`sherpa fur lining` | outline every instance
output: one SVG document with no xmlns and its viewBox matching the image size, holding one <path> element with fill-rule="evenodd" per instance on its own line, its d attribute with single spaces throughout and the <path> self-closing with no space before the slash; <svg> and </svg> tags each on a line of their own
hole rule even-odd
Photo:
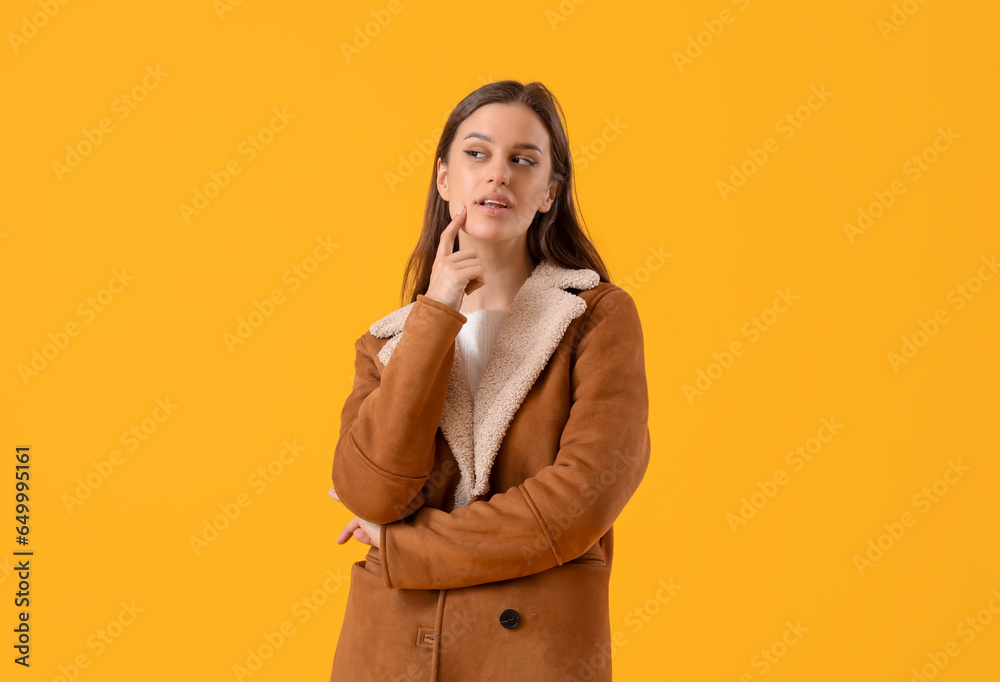
<svg viewBox="0 0 1000 682">
<path fill-rule="evenodd" d="M 592 269 L 567 269 L 543 259 L 535 268 L 514 297 L 491 350 L 474 401 L 469 389 L 460 353 L 455 351 L 440 426 L 460 469 L 460 480 L 456 493 L 455 508 L 469 504 L 474 496 L 488 493 L 490 472 L 506 430 L 530 389 L 560 342 L 571 322 L 586 310 L 586 301 L 565 289 L 589 290 L 600 283 L 599 274 Z M 369 331 L 375 337 L 389 339 L 377 355 L 385 366 L 403 332 L 405 320 L 415 301 L 390 313 L 371 325 Z"/>
</svg>

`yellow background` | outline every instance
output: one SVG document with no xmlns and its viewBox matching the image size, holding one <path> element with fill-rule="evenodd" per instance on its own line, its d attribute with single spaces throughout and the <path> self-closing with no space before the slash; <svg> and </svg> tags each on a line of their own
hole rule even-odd
<svg viewBox="0 0 1000 682">
<path fill-rule="evenodd" d="M 84 656 L 77 680 L 225 679 L 287 621 L 295 628 L 251 680 L 326 680 L 348 591 L 326 577 L 346 573 L 366 547 L 333 542 L 351 515 L 326 496 L 339 415 L 353 378 L 353 342 L 371 322 L 397 307 L 401 272 L 419 231 L 433 161 L 421 153 L 457 101 L 485 82 L 507 78 L 544 81 L 565 109 L 584 218 L 617 283 L 630 286 L 643 318 L 651 403 L 652 460 L 644 482 L 617 523 L 611 605 L 615 680 L 912 680 L 914 668 L 948 681 L 1000 680 L 1000 583 L 997 341 L 1000 281 L 982 264 L 997 255 L 997 6 L 986 2 L 632 2 L 445 4 L 399 0 L 399 11 L 348 59 L 343 50 L 388 3 L 272 3 L 248 0 L 222 11 L 210 0 L 152 4 L 71 0 L 48 19 L 38 1 L 4 2 L 0 56 L 3 143 L 0 272 L 3 288 L 3 559 L 0 563 L 2 679 L 55 681 Z M 32 446 L 31 668 L 13 665 L 13 452 L 16 445 Z M 245 342 L 230 349 L 223 338 L 277 288 L 285 298 Z M 199 214 L 185 220 L 180 208 L 233 160 L 241 170 Z M 197 554 L 189 539 L 238 498 L 250 504 Z M 819 433 L 824 418 L 843 425 L 798 471 L 785 454 Z M 87 499 L 67 510 L 66 497 L 117 449 L 119 463 Z M 684 390 L 736 341 L 744 348 L 702 394 L 689 399 Z M 270 123 L 275 107 L 294 116 L 252 160 L 239 147 Z M 53 168 L 106 118 L 114 126 L 68 174 Z M 788 477 L 743 526 L 730 519 L 780 468 Z M 860 234 L 844 229 L 895 182 L 905 190 Z M 143 611 L 103 650 L 88 643 L 132 602 Z M 771 306 L 779 289 L 799 298 L 755 338 L 744 331 Z M 284 273 L 311 257 L 322 238 L 338 245 L 296 288 Z M 79 328 L 35 376 L 20 373 L 70 322 Z M 724 198 L 718 187 L 744 161 L 753 174 Z M 263 490 L 251 476 L 277 461 L 281 470 Z M 905 338 L 923 343 L 913 357 L 894 367 Z M 134 278 L 116 294 L 104 292 L 116 270 Z M 867 568 L 856 563 L 881 538 L 885 551 Z M 984 624 L 969 642 L 959 625 L 978 614 Z M 919 333 L 941 308 L 948 318 L 927 339 Z M 145 441 L 122 441 L 122 433 L 145 424 Z M 789 138 L 778 122 L 789 114 L 800 123 Z M 281 465 L 284 441 L 305 449 Z M 123 119 L 122 96 L 134 91 L 138 101 Z M 756 169 L 750 161 L 770 139 L 770 153 Z M 916 179 L 912 158 L 934 158 Z M 157 399 L 178 406 L 160 422 Z M 885 534 L 909 512 L 901 538 Z M 956 287 L 976 289 L 959 309 Z M 968 469 L 947 482 L 949 461 Z M 764 670 L 762 648 L 780 654 Z M 86 314 L 89 297 L 108 303 Z M 788 622 L 809 630 L 793 638 Z"/>
</svg>

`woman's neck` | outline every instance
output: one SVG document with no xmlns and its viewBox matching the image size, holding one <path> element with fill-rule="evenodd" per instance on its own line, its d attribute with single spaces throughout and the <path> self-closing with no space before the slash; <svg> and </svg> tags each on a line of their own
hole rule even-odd
<svg viewBox="0 0 1000 682">
<path fill-rule="evenodd" d="M 533 262 L 525 251 L 524 260 L 499 262 L 490 259 L 488 255 L 479 251 L 485 263 L 485 284 L 470 294 L 464 296 L 460 312 L 465 313 L 484 309 L 508 311 L 514 298 L 535 267 Z"/>
</svg>

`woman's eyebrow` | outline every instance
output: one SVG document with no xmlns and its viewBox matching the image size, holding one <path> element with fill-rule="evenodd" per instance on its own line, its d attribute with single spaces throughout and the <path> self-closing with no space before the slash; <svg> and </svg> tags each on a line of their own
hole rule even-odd
<svg viewBox="0 0 1000 682">
<path fill-rule="evenodd" d="M 468 139 L 474 137 L 479 138 L 487 142 L 491 143 L 495 142 L 492 138 L 485 134 L 476 132 L 471 132 L 463 139 Z M 519 143 L 512 146 L 516 149 L 531 149 L 543 153 L 540 147 L 531 143 Z"/>
</svg>

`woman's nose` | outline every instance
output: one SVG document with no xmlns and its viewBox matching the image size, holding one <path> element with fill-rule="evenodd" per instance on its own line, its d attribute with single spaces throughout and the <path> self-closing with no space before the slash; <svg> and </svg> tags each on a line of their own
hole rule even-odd
<svg viewBox="0 0 1000 682">
<path fill-rule="evenodd" d="M 490 171 L 490 177 L 498 184 L 509 184 L 509 169 L 505 160 L 498 157 L 491 166 Z"/>
</svg>

